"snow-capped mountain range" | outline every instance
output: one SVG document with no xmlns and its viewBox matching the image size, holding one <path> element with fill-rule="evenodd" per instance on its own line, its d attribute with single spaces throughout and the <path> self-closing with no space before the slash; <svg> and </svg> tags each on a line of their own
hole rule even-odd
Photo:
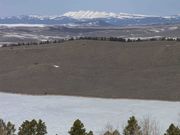
<svg viewBox="0 0 180 135">
<path fill-rule="evenodd" d="M 120 14 L 109 12 L 110 13 L 104 12 L 99 12 L 95 11 L 97 12 L 91 11 L 79 11 L 77 12 L 68 12 L 63 15 L 63 16 L 70 17 L 76 19 L 93 19 L 97 18 L 95 19 L 100 18 L 116 18 L 121 19 L 140 18 L 148 17 L 149 16 L 135 14 L 119 13 Z"/>
<path fill-rule="evenodd" d="M 53 25 L 82 26 L 125 26 L 144 25 L 150 25 L 169 24 L 173 24 L 180 23 L 180 15 L 168 16 L 163 17 L 159 16 L 155 16 L 143 15 L 136 14 L 118 13 L 106 12 L 88 11 L 80 11 L 76 12 L 68 12 L 62 15 L 52 16 L 48 16 L 28 15 L 16 16 L 10 17 L 6 17 L 0 18 L 0 24 L 40 24 Z"/>
</svg>

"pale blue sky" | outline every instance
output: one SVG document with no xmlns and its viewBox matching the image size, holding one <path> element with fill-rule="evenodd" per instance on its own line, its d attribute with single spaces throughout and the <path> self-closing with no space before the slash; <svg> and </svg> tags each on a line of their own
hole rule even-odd
<svg viewBox="0 0 180 135">
<path fill-rule="evenodd" d="M 162 15 L 160 16 L 171 15 L 180 14 L 180 0 L 0 0 L 0 16 L 4 16 L 25 15 L 29 14 L 48 15 L 60 15 L 68 11 L 90 10 L 97 11 L 110 11 L 118 13 L 120 12 L 131 13 L 135 13 L 151 15 Z"/>
</svg>

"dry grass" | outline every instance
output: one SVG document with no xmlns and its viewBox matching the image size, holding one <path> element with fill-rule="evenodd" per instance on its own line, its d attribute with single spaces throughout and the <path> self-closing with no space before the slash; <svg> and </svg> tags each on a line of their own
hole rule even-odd
<svg viewBox="0 0 180 135">
<path fill-rule="evenodd" d="M 109 98 L 130 98 L 147 99 L 170 100 L 180 100 L 180 69 L 180 42 L 161 41 L 147 42 L 126 43 L 105 41 L 70 41 L 57 45 L 21 47 L 7 48 L 0 48 L 0 91 L 9 92 L 31 94 L 55 94 L 70 95 L 87 96 Z M 54 65 L 60 66 L 57 69 Z"/>
</svg>

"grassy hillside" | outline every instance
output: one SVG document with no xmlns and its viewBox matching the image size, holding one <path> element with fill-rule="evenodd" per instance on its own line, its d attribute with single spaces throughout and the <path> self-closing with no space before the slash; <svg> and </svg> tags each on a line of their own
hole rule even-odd
<svg viewBox="0 0 180 135">
<path fill-rule="evenodd" d="M 180 42 L 166 41 L 143 42 L 129 43 L 102 41 L 70 41 L 56 45 L 23 47 L 5 48 L 0 48 L 0 90 L 6 92 L 13 92 L 31 94 L 57 94 L 72 95 L 115 98 L 131 98 L 150 99 L 173 100 L 180 100 Z"/>
</svg>

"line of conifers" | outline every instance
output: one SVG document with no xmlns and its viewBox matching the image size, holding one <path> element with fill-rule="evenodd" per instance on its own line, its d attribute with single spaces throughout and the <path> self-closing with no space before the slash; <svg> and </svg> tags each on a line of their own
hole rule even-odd
<svg viewBox="0 0 180 135">
<path fill-rule="evenodd" d="M 44 45 L 51 44 L 62 43 L 67 41 L 78 40 L 90 40 L 105 41 L 109 41 L 126 42 L 134 42 L 151 41 L 180 41 L 180 38 L 176 37 L 152 37 L 136 38 L 130 38 L 114 37 L 69 37 L 71 38 L 58 39 L 42 41 L 31 42 L 27 42 L 11 43 L 4 43 L 0 46 L 3 47 L 21 46 L 38 45 Z"/>
<path fill-rule="evenodd" d="M 36 120 L 34 119 L 30 121 L 27 120 L 23 122 L 16 134 L 16 130 L 15 125 L 10 122 L 6 123 L 1 119 L 0 120 L 0 135 L 46 135 L 48 134 L 46 124 L 41 120 Z M 140 125 L 134 116 L 133 116 L 129 118 L 126 125 L 123 130 L 122 135 L 160 135 L 159 129 L 157 124 L 156 122 L 149 119 L 150 118 L 145 118 L 141 123 Z M 91 131 L 87 132 L 83 124 L 78 118 L 73 124 L 68 133 L 70 134 L 68 135 L 93 135 L 93 131 Z M 175 124 L 171 124 L 164 134 L 165 135 L 180 135 L 180 129 L 179 127 L 174 125 Z M 121 135 L 121 133 L 116 129 L 114 130 L 110 125 L 106 127 L 106 131 L 105 131 L 100 135 Z"/>
</svg>

